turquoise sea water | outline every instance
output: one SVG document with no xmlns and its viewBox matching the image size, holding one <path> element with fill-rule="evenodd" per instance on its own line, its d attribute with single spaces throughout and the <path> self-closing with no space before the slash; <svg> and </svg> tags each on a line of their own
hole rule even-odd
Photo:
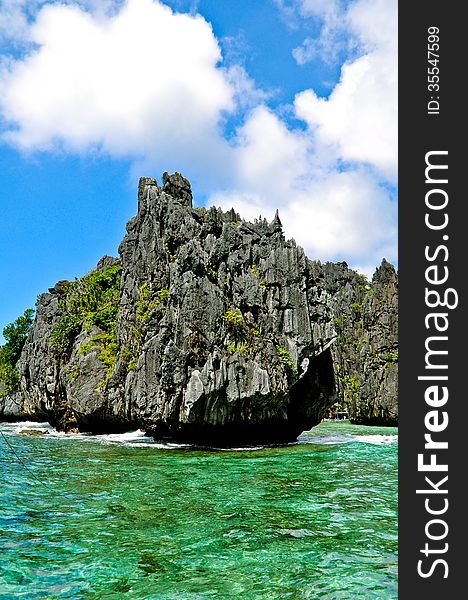
<svg viewBox="0 0 468 600">
<path fill-rule="evenodd" d="M 327 422 L 302 435 L 298 443 L 284 447 L 215 451 L 155 444 L 140 432 L 102 436 L 50 434 L 32 437 L 19 433 L 22 428 L 49 428 L 44 424 L 1 424 L 0 451 L 1 484 L 0 541 L 0 599 L 142 599 L 276 598 L 379 599 L 397 598 L 397 429 L 360 427 L 341 422 Z M 7 441 L 27 466 L 19 463 Z"/>
</svg>

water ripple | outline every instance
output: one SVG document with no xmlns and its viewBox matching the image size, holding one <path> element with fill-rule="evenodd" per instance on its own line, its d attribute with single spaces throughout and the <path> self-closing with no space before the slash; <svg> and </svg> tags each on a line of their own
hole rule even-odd
<svg viewBox="0 0 468 600">
<path fill-rule="evenodd" d="M 397 429 L 361 428 L 346 424 L 326 423 L 302 435 L 297 444 L 280 447 L 218 452 L 156 444 L 139 432 L 110 436 L 65 435 L 56 433 L 45 423 L 2 424 L 2 429 L 28 470 L 17 460 L 4 440 L 0 440 L 0 458 L 3 484 L 0 490 L 0 549 L 4 558 L 0 565 L 0 598 L 140 599 L 271 598 L 397 598 Z M 40 436 L 27 436 L 19 432 L 32 427 L 50 432 Z"/>
</svg>

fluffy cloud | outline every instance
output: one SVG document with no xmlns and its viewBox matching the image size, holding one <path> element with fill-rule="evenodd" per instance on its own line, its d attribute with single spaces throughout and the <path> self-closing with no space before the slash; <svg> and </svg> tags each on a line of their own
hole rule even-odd
<svg viewBox="0 0 468 600">
<path fill-rule="evenodd" d="M 397 173 L 397 118 L 396 71 L 392 58 L 373 52 L 345 65 L 342 70 L 341 80 L 328 99 L 318 98 L 313 90 L 307 90 L 297 95 L 295 102 L 297 114 L 306 121 L 312 131 L 326 143 L 336 144 L 338 153 L 344 160 L 364 162 L 377 168 L 384 177 L 391 181 L 395 181 Z"/>
<path fill-rule="evenodd" d="M 21 148 L 47 150 L 62 144 L 68 150 L 82 151 L 94 146 L 116 156 L 139 155 L 171 149 L 209 137 L 217 138 L 216 128 L 223 112 L 233 109 L 233 91 L 222 71 L 215 67 L 221 58 L 220 50 L 210 26 L 203 18 L 173 13 L 169 8 L 150 0 L 131 0 L 114 16 L 99 17 L 76 6 L 50 5 L 44 7 L 30 31 L 30 39 L 38 48 L 17 64 L 4 76 L 0 91 L 2 111 L 5 119 L 14 125 L 7 134 L 10 141 Z"/>
<path fill-rule="evenodd" d="M 345 42 L 343 36 L 343 17 L 342 10 L 339 3 L 335 0 L 301 0 L 298 6 L 298 10 L 302 17 L 318 20 L 321 23 L 320 34 L 314 38 L 307 36 L 301 45 L 293 50 L 293 55 L 298 64 L 302 65 L 316 59 L 319 59 L 325 62 L 332 62 L 336 61 L 340 52 L 345 46 Z"/>
<path fill-rule="evenodd" d="M 299 0 L 300 18 L 321 17 L 329 28 L 322 28 L 321 43 L 332 48 L 342 15 L 360 50 L 359 57 L 343 66 L 341 79 L 328 99 L 319 98 L 312 89 L 298 92 L 291 113 L 307 127 L 299 129 L 266 104 L 271 99 L 259 88 L 241 65 L 223 66 L 220 47 L 210 25 L 199 15 L 175 13 L 156 0 L 98 1 L 92 0 L 70 1 L 60 4 L 36 2 L 37 16 L 33 21 L 20 11 L 10 15 L 18 24 L 16 36 L 33 45 L 29 53 L 6 64 L 0 74 L 0 112 L 6 126 L 3 139 L 25 151 L 103 152 L 111 156 L 130 158 L 138 174 L 175 169 L 188 173 L 211 203 L 235 208 L 248 218 L 256 218 L 259 213 L 271 218 L 278 207 L 286 232 L 307 249 L 310 255 L 324 259 L 343 259 L 370 272 L 383 256 L 395 260 L 396 210 L 387 190 L 396 173 L 396 74 L 395 23 L 390 20 L 396 13 L 394 0 L 356 0 L 343 12 L 338 3 L 321 0 Z M 227 118 L 232 119 L 229 139 L 222 131 Z"/>
<path fill-rule="evenodd" d="M 322 19 L 323 25 L 318 41 L 306 39 L 303 46 L 293 52 L 298 62 L 305 63 L 314 56 L 312 50 L 323 44 L 323 40 L 334 36 L 335 42 L 330 39 L 327 45 L 332 48 L 337 40 L 346 33 L 349 38 L 348 43 L 360 56 L 344 64 L 340 81 L 328 98 L 319 98 L 313 90 L 307 90 L 297 95 L 295 105 L 298 116 L 306 121 L 313 133 L 326 143 L 336 145 L 337 152 L 343 160 L 368 163 L 379 170 L 380 174 L 391 182 L 395 182 L 397 174 L 397 11 L 396 0 L 359 0 L 352 3 L 344 10 L 335 2 L 326 3 L 322 0 L 299 0 L 297 8 L 304 16 Z"/>
<path fill-rule="evenodd" d="M 27 10 L 36 10 L 39 4 L 38 0 L 30 0 L 28 5 L 28 0 L 0 0 L 0 42 L 7 40 L 14 43 L 18 40 L 24 40 L 28 32 L 28 17 Z"/>
<path fill-rule="evenodd" d="M 0 0 L 0 42 L 5 41 L 15 44 L 23 44 L 30 41 L 29 36 L 29 27 L 31 22 L 35 17 L 41 7 L 51 1 L 49 0 Z M 61 5 L 74 5 L 93 10 L 96 14 L 105 15 L 116 11 L 122 4 L 124 0 L 62 0 Z"/>
</svg>

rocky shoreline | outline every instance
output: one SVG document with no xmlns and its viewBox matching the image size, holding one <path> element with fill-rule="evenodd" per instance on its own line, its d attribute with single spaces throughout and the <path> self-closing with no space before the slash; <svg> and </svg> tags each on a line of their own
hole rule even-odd
<svg viewBox="0 0 468 600">
<path fill-rule="evenodd" d="M 0 397 L 0 420 L 46 420 L 62 431 L 121 432 L 139 427 L 158 439 L 227 445 L 242 443 L 281 443 L 295 440 L 301 432 L 319 423 L 331 405 L 346 406 L 353 423 L 397 425 L 397 273 L 385 259 L 370 282 L 344 264 L 312 262 L 294 241 L 285 239 L 278 213 L 271 223 L 261 218 L 250 224 L 232 210 L 193 208 L 190 183 L 179 174 L 163 175 L 161 186 L 152 178 L 141 178 L 138 190 L 138 213 L 127 225 L 127 233 L 119 248 L 120 258 L 103 257 L 94 271 L 73 282 L 61 281 L 38 298 L 35 319 L 16 366 L 19 377 L 19 388 Z"/>
</svg>

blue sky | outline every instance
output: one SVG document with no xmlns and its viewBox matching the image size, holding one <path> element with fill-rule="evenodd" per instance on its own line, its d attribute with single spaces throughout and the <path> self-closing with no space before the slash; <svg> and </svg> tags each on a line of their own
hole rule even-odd
<svg viewBox="0 0 468 600">
<path fill-rule="evenodd" d="M 287 235 L 304 246 L 311 259 L 342 260 L 370 275 L 383 257 L 396 262 L 396 92 L 396 0 L 198 0 L 70 0 L 59 3 L 41 0 L 0 0 L 0 291 L 0 330 L 35 302 L 35 297 L 60 279 L 74 278 L 92 269 L 103 254 L 116 255 L 126 224 L 136 211 L 136 187 L 139 175 L 159 177 L 164 170 L 178 170 L 190 179 L 198 204 L 233 206 L 246 218 L 271 217 L 278 207 Z"/>
</svg>

